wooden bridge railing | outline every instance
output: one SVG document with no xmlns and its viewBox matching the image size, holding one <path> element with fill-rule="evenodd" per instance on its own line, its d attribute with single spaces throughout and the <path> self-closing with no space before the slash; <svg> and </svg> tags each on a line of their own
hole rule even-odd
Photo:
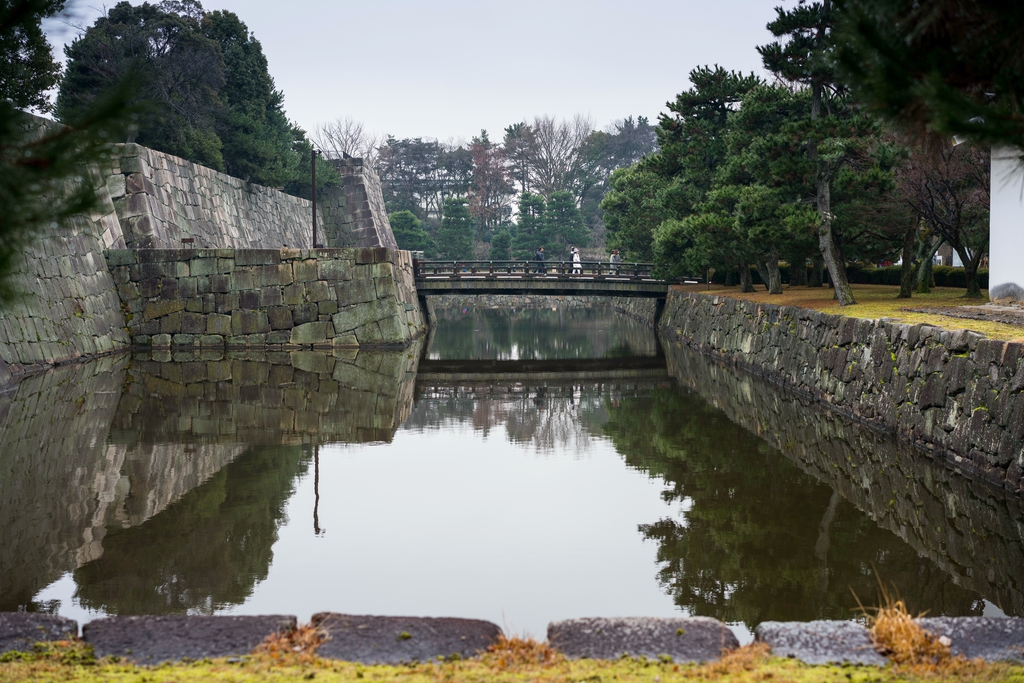
<svg viewBox="0 0 1024 683">
<path fill-rule="evenodd" d="M 529 279 L 558 280 L 579 278 L 623 282 L 666 282 L 653 276 L 653 264 L 635 263 L 625 263 L 613 264 L 609 262 L 587 261 L 576 264 L 570 261 L 536 261 L 522 260 L 500 261 L 464 261 L 414 260 L 415 277 L 419 280 L 470 279 Z M 687 278 L 688 282 L 698 282 L 701 280 Z"/>
</svg>

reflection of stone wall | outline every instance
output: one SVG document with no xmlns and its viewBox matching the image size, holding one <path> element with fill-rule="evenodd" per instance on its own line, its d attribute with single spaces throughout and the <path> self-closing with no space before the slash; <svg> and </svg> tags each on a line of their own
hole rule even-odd
<svg viewBox="0 0 1024 683">
<path fill-rule="evenodd" d="M 410 252 L 381 249 L 198 249 L 110 250 L 106 255 L 128 319 L 134 345 L 211 347 L 283 345 L 308 346 L 406 345 L 425 329 L 415 289 Z"/>
<path fill-rule="evenodd" d="M 108 437 L 125 377 L 126 356 L 61 367 L 21 381 L 14 391 L 0 398 L 0 574 L 0 611 L 29 604 L 34 593 L 66 572 L 101 556 L 107 525 L 126 527 L 141 524 L 205 481 L 247 448 L 240 444 L 205 445 L 189 448 L 166 444 L 110 443 Z"/>
<path fill-rule="evenodd" d="M 21 381 L 12 392 L 0 395 L 0 593 L 0 611 L 13 610 L 29 603 L 34 593 L 77 565 L 79 554 L 89 556 L 89 546 L 98 532 L 102 535 L 102 504 L 115 496 L 120 460 L 117 453 L 107 450 L 106 433 L 117 406 L 127 358 L 119 357 L 66 366 Z"/>
<path fill-rule="evenodd" d="M 309 351 L 275 352 L 181 353 L 159 352 L 135 357 L 110 438 L 116 443 L 145 443 L 184 442 L 262 445 L 290 445 L 304 443 L 390 441 L 396 429 L 406 420 L 412 408 L 418 346 L 402 351 L 339 350 L 335 352 Z"/>
<path fill-rule="evenodd" d="M 845 317 L 807 309 L 762 304 L 725 297 L 672 291 L 659 323 L 671 336 L 718 358 L 732 362 L 810 396 L 857 419 L 897 433 L 902 438 L 928 448 L 949 453 L 952 462 L 1015 490 L 1021 490 L 1024 466 L 1024 345 L 988 339 L 968 331 L 946 331 L 926 326 Z"/>
<path fill-rule="evenodd" d="M 761 437 L 808 472 L 831 487 L 948 573 L 958 585 L 977 591 L 1009 613 L 1024 615 L 1024 501 L 1015 494 L 955 473 L 942 462 L 893 437 L 877 433 L 754 376 L 713 362 L 693 351 L 674 343 L 665 345 L 670 372 L 684 385 L 724 412 L 733 421 Z"/>
</svg>

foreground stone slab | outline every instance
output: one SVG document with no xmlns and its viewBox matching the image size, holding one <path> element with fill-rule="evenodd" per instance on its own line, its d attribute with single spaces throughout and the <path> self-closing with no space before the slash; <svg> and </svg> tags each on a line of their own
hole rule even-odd
<svg viewBox="0 0 1024 683">
<path fill-rule="evenodd" d="M 547 634 L 549 644 L 571 658 L 616 659 L 623 655 L 654 658 L 668 656 L 677 662 L 704 662 L 718 659 L 724 649 L 732 649 L 740 646 L 732 631 L 720 621 L 705 617 L 688 618 L 583 618 L 549 623 Z"/>
<path fill-rule="evenodd" d="M 12 651 L 32 651 L 34 643 L 62 640 L 78 636 L 78 625 L 76 621 L 54 615 L 34 613 L 0 613 L 0 653 Z"/>
<path fill-rule="evenodd" d="M 473 656 L 495 642 L 502 630 L 491 622 L 475 619 L 366 616 L 331 613 L 319 613 L 312 616 L 312 624 L 324 630 L 329 637 L 316 653 L 321 657 L 368 664 L 393 664 L 416 661 L 422 662 L 456 654 L 464 658 Z"/>
<path fill-rule="evenodd" d="M 919 619 L 918 622 L 922 627 L 936 636 L 947 636 L 951 641 L 950 650 L 953 655 L 963 655 L 968 658 L 982 658 L 988 661 L 1024 661 L 1024 618 L 974 617 L 937 617 Z"/>
<path fill-rule="evenodd" d="M 883 666 L 887 661 L 874 649 L 868 630 L 863 626 L 854 622 L 844 621 L 778 622 L 761 622 L 755 631 L 755 639 L 771 646 L 774 656 L 795 658 L 805 663 L 814 665 L 846 662 L 857 664 Z"/>
<path fill-rule="evenodd" d="M 268 636 L 274 633 L 292 630 L 296 627 L 296 617 L 276 615 L 264 616 L 175 616 L 141 616 L 105 618 L 90 622 L 83 627 L 83 639 L 92 645 L 98 657 L 113 655 L 124 657 L 142 664 L 155 664 L 166 661 L 247 655 Z"/>
</svg>

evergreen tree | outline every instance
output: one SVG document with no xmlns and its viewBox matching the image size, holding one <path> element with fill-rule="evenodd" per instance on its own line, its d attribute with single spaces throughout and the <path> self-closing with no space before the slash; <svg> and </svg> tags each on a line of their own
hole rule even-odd
<svg viewBox="0 0 1024 683">
<path fill-rule="evenodd" d="M 461 260 L 470 259 L 473 254 L 473 241 L 474 227 L 472 217 L 467 207 L 467 200 L 459 198 L 447 198 L 444 204 L 444 215 L 436 236 L 438 258 L 450 260 Z"/>
<path fill-rule="evenodd" d="M 573 246 L 585 246 L 589 240 L 589 234 L 581 213 L 574 200 L 572 194 L 566 191 L 552 193 L 544 212 L 545 246 L 553 258 L 569 260 L 569 248 Z"/>
<path fill-rule="evenodd" d="M 515 258 L 525 259 L 532 258 L 536 249 L 547 244 L 547 237 L 543 218 L 546 207 L 546 202 L 542 196 L 526 192 L 521 195 L 519 209 L 519 219 L 513 244 L 513 253 Z"/>
<path fill-rule="evenodd" d="M 423 251 L 427 256 L 433 257 L 435 249 L 433 241 L 428 233 L 422 227 L 422 223 L 412 212 L 404 210 L 395 212 L 389 215 L 389 221 L 399 248 L 414 251 Z"/>
<path fill-rule="evenodd" d="M 844 101 L 844 89 L 837 76 L 829 56 L 834 47 L 833 31 L 836 17 L 831 8 L 831 0 L 819 2 L 801 1 L 792 11 L 776 7 L 777 17 L 766 26 L 772 34 L 784 39 L 758 48 L 766 67 L 782 79 L 806 86 L 811 92 L 810 122 L 807 138 L 807 156 L 815 165 L 814 193 L 819 219 L 818 234 L 819 246 L 840 304 L 844 306 L 856 303 L 847 277 L 844 259 L 833 230 L 833 214 L 831 197 L 832 179 L 844 163 L 846 142 L 843 138 L 851 135 L 842 128 L 841 118 L 849 118 L 851 111 L 848 103 Z"/>
<path fill-rule="evenodd" d="M 44 112 L 52 108 L 46 92 L 56 85 L 60 77 L 60 65 L 54 60 L 50 47 L 42 30 L 41 21 L 62 11 L 65 4 L 64 0 L 5 0 L 0 7 L 0 91 L 4 102 L 18 109 L 34 108 Z"/>
<path fill-rule="evenodd" d="M 982 144 L 1024 148 L 1024 60 L 1021 49 L 1021 28 L 1024 24 L 1024 3 L 993 0 L 967 0 L 963 2 L 924 3 L 913 0 L 835 0 L 839 21 L 835 53 L 845 79 L 869 109 L 912 130 L 919 140 L 937 134 L 947 139 L 955 134 Z"/>
<path fill-rule="evenodd" d="M 274 187 L 284 186 L 295 176 L 301 160 L 293 148 L 292 129 L 283 110 L 283 94 L 275 89 L 261 45 L 250 33 L 246 25 L 233 12 L 213 11 L 202 17 L 201 33 L 219 45 L 224 61 L 224 84 L 219 93 L 225 108 L 216 128 L 222 141 L 225 170 L 228 174 L 253 182 Z"/>
<path fill-rule="evenodd" d="M 495 234 L 492 239 L 489 251 L 488 258 L 494 261 L 504 261 L 511 260 L 512 256 L 511 250 L 512 246 L 512 238 L 508 229 L 502 229 Z"/>
<path fill-rule="evenodd" d="M 56 114 L 65 122 L 78 118 L 98 99 L 129 77 L 135 77 L 137 94 L 134 103 L 147 106 L 137 121 L 136 142 L 223 171 L 222 141 L 216 133 L 217 122 L 223 111 L 223 104 L 218 94 L 224 83 L 224 63 L 218 44 L 199 33 L 199 21 L 190 15 L 180 15 L 146 3 L 136 7 L 122 0 L 65 49 L 68 61 L 56 103 Z"/>
</svg>

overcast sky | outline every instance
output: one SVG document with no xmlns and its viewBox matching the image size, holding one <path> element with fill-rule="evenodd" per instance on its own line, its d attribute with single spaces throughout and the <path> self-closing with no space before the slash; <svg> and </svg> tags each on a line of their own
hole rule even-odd
<svg viewBox="0 0 1024 683">
<path fill-rule="evenodd" d="M 649 116 L 653 122 L 668 100 L 688 86 L 687 73 L 696 66 L 717 63 L 729 69 L 764 73 L 755 47 L 772 39 L 765 27 L 781 0 L 520 0 L 516 3 L 459 0 L 203 0 L 204 8 L 235 11 L 261 42 L 289 116 L 309 131 L 322 122 L 348 117 L 361 121 L 371 130 L 401 137 L 470 138 L 484 128 L 499 139 L 504 126 L 542 114 L 566 118 L 578 113 L 591 116 L 598 128 L 630 115 Z M 101 11 L 95 0 L 82 0 L 75 7 L 80 24 L 90 25 Z M 58 47 L 74 37 L 75 31 L 58 25 L 48 32 Z"/>
</svg>

